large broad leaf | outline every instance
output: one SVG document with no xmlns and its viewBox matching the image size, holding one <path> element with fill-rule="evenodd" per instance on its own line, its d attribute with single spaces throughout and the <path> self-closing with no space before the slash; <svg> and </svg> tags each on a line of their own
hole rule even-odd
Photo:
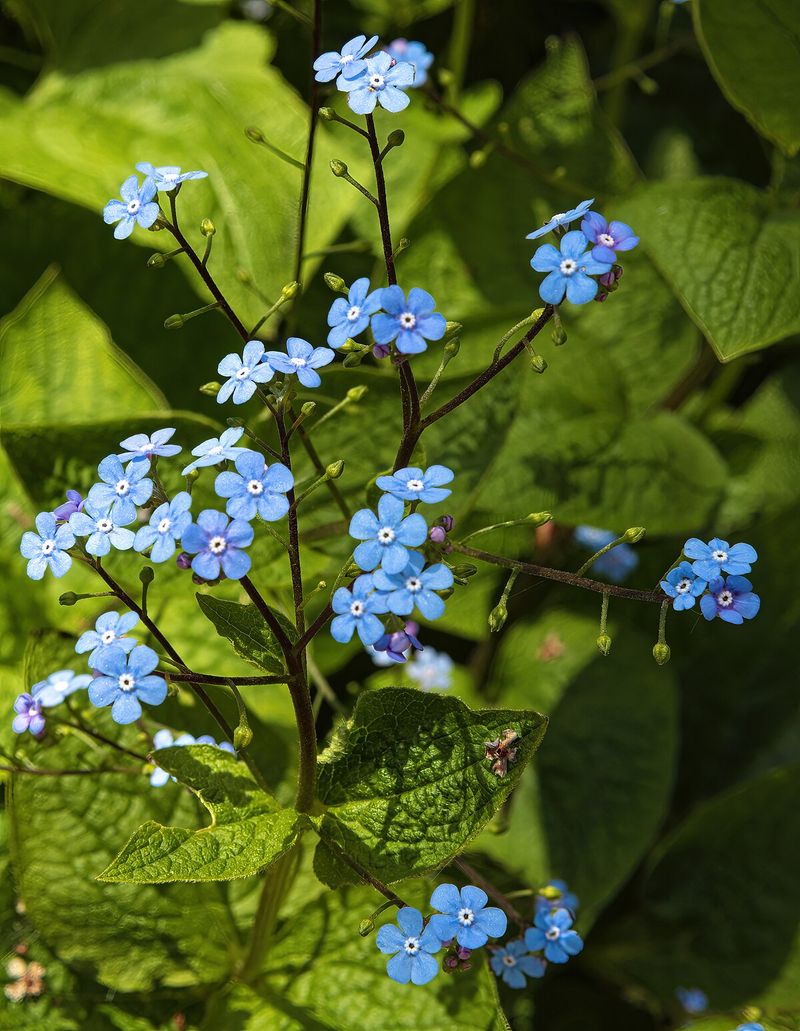
<svg viewBox="0 0 800 1031">
<path fill-rule="evenodd" d="M 777 144 L 789 155 L 795 154 L 800 146 L 800 113 L 796 104 L 798 52 L 800 48 L 800 7 L 792 0 L 699 0 L 693 6 L 698 37 L 712 72 L 730 103 L 743 113 L 759 132 Z"/>
<path fill-rule="evenodd" d="M 201 611 L 213 624 L 219 635 L 229 640 L 238 654 L 252 664 L 262 669 L 277 674 L 285 671 L 285 664 L 278 642 L 254 605 L 244 605 L 220 599 L 210 594 L 197 593 L 196 598 Z M 285 630 L 296 633 L 293 627 L 285 626 Z"/>
<path fill-rule="evenodd" d="M 507 798 L 544 734 L 546 718 L 527 710 L 471 710 L 458 700 L 408 689 L 387 688 L 361 695 L 351 720 L 343 727 L 319 763 L 318 795 L 327 808 L 321 822 L 320 834 L 387 883 L 438 868 L 462 849 L 476 835 Z M 520 737 L 516 762 L 510 764 L 506 777 L 495 776 L 485 755 L 485 743 L 500 737 L 506 729 L 513 729 Z M 330 863 L 330 852 L 323 848 L 316 868 L 322 879 L 340 883 L 359 879 L 348 867 Z"/>
</svg>

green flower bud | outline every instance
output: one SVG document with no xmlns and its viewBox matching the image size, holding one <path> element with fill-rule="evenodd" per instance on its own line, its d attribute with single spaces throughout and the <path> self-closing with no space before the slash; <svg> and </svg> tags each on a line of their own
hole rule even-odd
<svg viewBox="0 0 800 1031">
<path fill-rule="evenodd" d="M 440 591 L 436 593 L 445 601 L 449 599 L 454 593 L 453 587 Z"/>
<path fill-rule="evenodd" d="M 250 141 L 256 143 L 265 143 L 265 138 L 261 130 L 254 126 L 250 126 L 245 129 L 245 134 Z"/>
<path fill-rule="evenodd" d="M 633 527 L 627 529 L 624 534 L 625 541 L 632 543 L 636 543 L 644 537 L 646 533 L 646 528 L 642 527 Z"/>
<path fill-rule="evenodd" d="M 487 150 L 476 150 L 471 153 L 469 157 L 469 166 L 474 169 L 479 169 L 483 167 L 487 160 L 488 154 Z"/>
<path fill-rule="evenodd" d="M 368 391 L 368 387 L 365 385 L 359 385 L 348 390 L 346 394 L 346 400 L 350 402 L 357 403 L 361 401 Z"/>
<path fill-rule="evenodd" d="M 551 512 L 544 512 L 532 513 L 525 517 L 528 521 L 537 526 L 543 525 L 551 521 L 553 519 Z"/>
<path fill-rule="evenodd" d="M 659 666 L 663 666 L 670 660 L 671 650 L 667 644 L 659 642 L 654 645 L 653 650 L 653 656 L 656 662 Z"/>
<path fill-rule="evenodd" d="M 212 237 L 216 234 L 216 229 L 215 225 L 211 219 L 206 217 L 201 221 L 200 228 L 201 234 L 205 237 Z"/>
<path fill-rule="evenodd" d="M 460 350 L 460 338 L 456 336 L 447 342 L 444 347 L 444 353 L 448 360 L 456 357 Z"/>
<path fill-rule="evenodd" d="M 374 930 L 375 926 L 374 920 L 370 917 L 369 917 L 362 920 L 359 925 L 359 936 L 366 937 Z"/>
<path fill-rule="evenodd" d="M 495 633 L 500 631 L 506 623 L 508 615 L 507 606 L 501 601 L 490 613 L 488 619 L 489 627 L 491 632 Z"/>
<path fill-rule="evenodd" d="M 393 253 L 395 258 L 404 251 L 410 247 L 411 243 L 410 239 L 407 237 L 401 237 L 396 245 Z"/>
<path fill-rule="evenodd" d="M 347 354 L 343 362 L 343 366 L 346 368 L 352 368 L 360 366 L 364 358 L 365 353 L 362 349 L 357 352 Z"/>
<path fill-rule="evenodd" d="M 454 80 L 453 72 L 446 68 L 442 67 L 438 69 L 438 81 L 443 87 L 447 87 L 453 84 Z"/>
<path fill-rule="evenodd" d="M 477 567 L 468 563 L 463 563 L 456 566 L 452 567 L 452 572 L 454 576 L 462 578 L 469 578 L 475 575 L 478 571 Z"/>
<path fill-rule="evenodd" d="M 460 333 L 463 329 L 463 324 L 459 322 L 447 320 L 446 324 L 445 335 L 445 339 Z"/>
<path fill-rule="evenodd" d="M 348 290 L 346 283 L 342 277 L 332 272 L 326 272 L 323 276 L 324 281 L 326 284 L 332 291 L 347 294 Z"/>
<path fill-rule="evenodd" d="M 237 280 L 244 285 L 250 284 L 252 282 L 252 278 L 246 270 L 242 268 L 237 268 L 236 273 Z"/>
<path fill-rule="evenodd" d="M 540 374 L 546 370 L 548 366 L 546 359 L 541 355 L 537 353 L 537 354 L 531 356 L 530 365 L 532 370 Z"/>
<path fill-rule="evenodd" d="M 330 166 L 331 170 L 336 177 L 345 177 L 348 173 L 348 167 L 343 161 L 336 159 L 330 160 Z"/>
<path fill-rule="evenodd" d="M 179 329 L 183 327 L 186 321 L 183 315 L 179 314 L 173 314 L 164 321 L 164 328 L 168 330 Z"/>
<path fill-rule="evenodd" d="M 147 259 L 147 268 L 159 269 L 165 267 L 167 262 L 164 256 L 160 253 L 154 253 Z"/>
<path fill-rule="evenodd" d="M 551 335 L 551 339 L 556 346 L 563 346 L 567 341 L 567 335 L 562 325 L 555 326 Z"/>
<path fill-rule="evenodd" d="M 342 474 L 346 465 L 343 460 L 339 460 L 326 466 L 325 475 L 327 479 L 338 479 Z"/>
<path fill-rule="evenodd" d="M 234 748 L 238 751 L 248 747 L 253 738 L 253 733 L 249 725 L 241 723 L 234 729 L 233 740 Z"/>
<path fill-rule="evenodd" d="M 296 280 L 282 287 L 281 293 L 281 297 L 287 299 L 291 299 L 298 295 L 300 288 L 300 284 Z"/>
<path fill-rule="evenodd" d="M 196 468 L 186 473 L 185 478 L 189 485 L 193 484 L 200 476 L 200 470 Z"/>
<path fill-rule="evenodd" d="M 395 129 L 388 134 L 387 143 L 390 147 L 399 147 L 405 142 L 405 132 L 401 129 Z"/>
<path fill-rule="evenodd" d="M 557 888 L 552 885 L 547 885 L 538 889 L 537 894 L 538 895 L 552 901 L 554 901 L 561 898 L 562 892 Z"/>
<path fill-rule="evenodd" d="M 216 397 L 216 396 L 221 388 L 221 384 L 215 381 L 213 381 L 203 385 L 199 388 L 199 392 L 207 396 Z"/>
<path fill-rule="evenodd" d="M 313 414 L 316 408 L 316 403 L 312 401 L 306 401 L 301 407 L 300 412 L 304 417 L 308 417 Z"/>
<path fill-rule="evenodd" d="M 321 107 L 318 112 L 318 116 L 325 121 L 330 121 L 334 120 L 336 116 L 335 112 L 332 108 L 328 107 Z"/>
<path fill-rule="evenodd" d="M 603 656 L 608 656 L 611 650 L 612 640 L 610 636 L 604 633 L 598 636 L 596 642 L 598 649 Z"/>
<path fill-rule="evenodd" d="M 140 571 L 139 576 L 140 581 L 143 585 L 146 584 L 152 583 L 155 577 L 155 573 L 152 567 L 148 566 L 144 566 Z"/>
<path fill-rule="evenodd" d="M 72 606 L 76 604 L 79 599 L 75 593 L 70 591 L 71 592 L 66 592 L 60 595 L 59 600 L 59 604 L 63 606 Z"/>
</svg>

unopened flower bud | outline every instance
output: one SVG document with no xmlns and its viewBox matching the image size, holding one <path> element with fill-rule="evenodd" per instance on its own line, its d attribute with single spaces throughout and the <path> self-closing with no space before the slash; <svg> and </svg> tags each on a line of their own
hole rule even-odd
<svg viewBox="0 0 800 1031">
<path fill-rule="evenodd" d="M 250 284 L 252 282 L 252 278 L 246 270 L 242 268 L 237 268 L 236 273 L 237 280 L 244 285 Z"/>
<path fill-rule="evenodd" d="M 447 514 L 439 517 L 438 522 L 448 533 L 451 532 L 455 524 L 454 516 Z"/>
<path fill-rule="evenodd" d="M 537 353 L 537 354 L 531 356 L 530 363 L 532 370 L 540 374 L 546 370 L 548 366 L 546 359 L 541 355 Z"/>
<path fill-rule="evenodd" d="M 401 129 L 395 129 L 388 134 L 387 141 L 388 146 L 393 147 L 399 147 L 405 142 L 405 132 Z"/>
<path fill-rule="evenodd" d="M 245 129 L 245 134 L 250 141 L 256 143 L 265 143 L 265 138 L 261 130 L 254 126 L 250 126 Z"/>
<path fill-rule="evenodd" d="M 624 534 L 625 541 L 632 543 L 636 543 L 644 537 L 646 533 L 646 528 L 642 527 L 633 527 L 627 529 Z"/>
<path fill-rule="evenodd" d="M 221 384 L 215 381 L 211 381 L 203 385 L 199 388 L 199 392 L 207 396 L 216 397 L 221 388 Z"/>
<path fill-rule="evenodd" d="M 671 648 L 665 643 L 658 642 L 653 646 L 653 656 L 656 662 L 660 666 L 662 666 L 669 662 L 671 655 Z"/>
<path fill-rule="evenodd" d="M 508 611 L 505 603 L 501 602 L 489 614 L 488 620 L 490 632 L 497 633 L 503 628 L 507 620 L 508 615 Z"/>
<path fill-rule="evenodd" d="M 445 601 L 449 599 L 454 593 L 453 587 L 440 591 L 436 593 Z"/>
<path fill-rule="evenodd" d="M 159 269 L 164 267 L 167 263 L 165 257 L 159 252 L 153 254 L 147 259 L 147 268 Z"/>
<path fill-rule="evenodd" d="M 200 476 L 200 469 L 195 468 L 186 473 L 185 477 L 187 484 L 191 485 L 195 483 Z"/>
<path fill-rule="evenodd" d="M 400 254 L 410 247 L 412 241 L 407 237 L 401 237 L 397 243 L 394 250 L 393 254 L 395 258 Z"/>
<path fill-rule="evenodd" d="M 76 604 L 78 600 L 77 596 L 74 592 L 66 592 L 60 595 L 59 600 L 59 604 L 63 606 L 72 606 Z"/>
<path fill-rule="evenodd" d="M 326 284 L 332 291 L 347 294 L 348 290 L 346 283 L 342 277 L 332 272 L 326 272 L 323 276 L 324 281 Z"/>
<path fill-rule="evenodd" d="M 325 121 L 332 121 L 335 117 L 335 112 L 332 108 L 328 107 L 321 107 L 318 112 L 320 118 Z"/>
<path fill-rule="evenodd" d="M 448 320 L 446 323 L 445 334 L 445 338 L 458 334 L 463 330 L 463 324 L 457 321 Z"/>
<path fill-rule="evenodd" d="M 361 920 L 359 927 L 359 935 L 366 938 L 374 929 L 375 925 L 374 920 L 370 917 Z"/>
<path fill-rule="evenodd" d="M 343 366 L 346 368 L 352 368 L 360 366 L 362 362 L 366 352 L 360 349 L 359 351 L 347 354 L 343 362 Z"/>
<path fill-rule="evenodd" d="M 457 335 L 447 342 L 444 347 L 444 353 L 448 360 L 456 357 L 460 350 L 460 339 Z"/>
<path fill-rule="evenodd" d="M 173 314 L 164 321 L 164 328 L 169 330 L 182 328 L 186 321 L 183 315 L 179 314 Z"/>
<path fill-rule="evenodd" d="M 376 344 L 372 349 L 373 356 L 377 359 L 384 359 L 390 355 L 390 346 L 387 344 Z"/>
<path fill-rule="evenodd" d="M 205 237 L 213 237 L 217 231 L 214 223 L 210 218 L 206 217 L 201 221 L 200 228 L 201 234 Z"/>
<path fill-rule="evenodd" d="M 611 650 L 612 640 L 608 634 L 604 633 L 599 635 L 596 641 L 597 647 L 600 653 L 604 656 L 608 656 Z"/>
<path fill-rule="evenodd" d="M 346 465 L 343 460 L 339 460 L 328 465 L 325 472 L 326 479 L 338 479 L 342 474 Z"/>
<path fill-rule="evenodd" d="M 452 71 L 444 67 L 440 67 L 438 70 L 438 82 L 444 87 L 448 87 L 454 83 L 454 77 Z"/>
<path fill-rule="evenodd" d="M 155 577 L 155 573 L 152 567 L 146 565 L 140 570 L 139 577 L 140 581 L 143 585 L 152 583 Z"/>
<path fill-rule="evenodd" d="M 742 1019 L 749 1022 L 758 1021 L 762 1017 L 763 1012 L 759 1007 L 750 1005 L 744 1008 L 742 1012 Z"/>
<path fill-rule="evenodd" d="M 609 271 L 598 277 L 598 281 L 608 292 L 612 292 L 617 289 L 619 281 L 623 275 L 623 267 L 619 265 L 613 265 Z"/>
<path fill-rule="evenodd" d="M 435 543 L 442 544 L 446 541 L 446 530 L 441 526 L 433 526 L 429 532 L 429 539 Z"/>
<path fill-rule="evenodd" d="M 544 525 L 552 520 L 552 514 L 549 512 L 543 511 L 545 512 L 532 513 L 526 516 L 526 520 L 538 527 Z"/>
<path fill-rule="evenodd" d="M 330 162 L 330 166 L 331 170 L 336 177 L 345 177 L 348 173 L 348 166 L 340 160 L 336 159 L 332 159 Z"/>
<path fill-rule="evenodd" d="M 479 169 L 483 167 L 487 160 L 489 151 L 486 149 L 480 149 L 472 152 L 469 156 L 469 163 L 471 168 L 475 169 Z"/>
<path fill-rule="evenodd" d="M 179 569 L 188 570 L 191 566 L 191 556 L 186 553 L 180 553 L 176 558 L 176 565 Z"/>
<path fill-rule="evenodd" d="M 563 346 L 567 341 L 567 336 L 566 332 L 561 324 L 554 326 L 551 336 L 553 343 L 557 346 Z"/>
<path fill-rule="evenodd" d="M 281 297 L 285 299 L 291 299 L 297 296 L 300 289 L 300 285 L 296 280 L 283 286 L 281 293 Z"/>
<path fill-rule="evenodd" d="M 477 567 L 468 563 L 462 563 L 452 568 L 453 575 L 462 578 L 469 578 L 475 575 L 478 571 Z"/>
<path fill-rule="evenodd" d="M 300 409 L 301 415 L 306 418 L 312 415 L 316 408 L 316 403 L 313 401 L 304 402 Z"/>
<path fill-rule="evenodd" d="M 359 385 L 348 390 L 346 394 L 346 401 L 357 403 L 362 400 L 368 391 L 368 387 L 365 385 Z"/>
<path fill-rule="evenodd" d="M 253 738 L 253 733 L 249 725 L 241 723 L 234 729 L 233 740 L 234 748 L 238 751 L 248 747 Z"/>
</svg>

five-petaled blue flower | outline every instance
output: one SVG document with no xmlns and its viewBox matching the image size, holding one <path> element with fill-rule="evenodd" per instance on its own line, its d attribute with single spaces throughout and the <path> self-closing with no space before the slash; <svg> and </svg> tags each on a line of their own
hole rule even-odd
<svg viewBox="0 0 800 1031">
<path fill-rule="evenodd" d="M 413 85 L 414 79 L 414 66 L 406 62 L 394 63 L 389 54 L 383 52 L 365 60 L 366 68 L 355 78 L 341 76 L 337 82 L 338 89 L 348 92 L 348 103 L 351 109 L 359 114 L 371 114 L 378 103 L 386 110 L 396 113 L 408 106 L 410 101 L 404 90 Z"/>
<path fill-rule="evenodd" d="M 138 614 L 131 612 L 121 614 L 111 610 L 99 616 L 95 624 L 95 629 L 86 631 L 78 638 L 75 647 L 75 651 L 80 654 L 90 651 L 87 662 L 91 669 L 98 655 L 111 646 L 116 646 L 127 652 L 131 651 L 136 644 L 135 639 L 126 636 L 139 621 Z"/>
<path fill-rule="evenodd" d="M 380 489 L 404 501 L 419 501 L 431 504 L 445 500 L 452 492 L 448 489 L 444 489 L 443 485 L 452 481 L 454 477 L 453 470 L 441 465 L 433 465 L 424 471 L 418 467 L 408 467 L 397 470 L 393 474 L 377 477 L 376 484 Z"/>
<path fill-rule="evenodd" d="M 317 81 L 324 82 L 332 81 L 336 76 L 349 77 L 359 76 L 366 68 L 365 55 L 374 47 L 378 40 L 378 36 L 374 36 L 369 39 L 364 35 L 359 35 L 350 40 L 342 47 L 341 52 L 332 51 L 324 53 L 315 60 L 313 66 L 316 73 L 315 77 Z"/>
<path fill-rule="evenodd" d="M 31 693 L 41 706 L 50 707 L 60 704 L 67 697 L 76 691 L 86 687 L 91 683 L 92 678 L 89 674 L 76 675 L 73 670 L 66 669 L 51 673 L 46 679 L 35 684 L 31 689 Z"/>
<path fill-rule="evenodd" d="M 529 954 L 525 942 L 521 940 L 515 940 L 495 949 L 490 959 L 490 965 L 496 976 L 501 978 L 511 989 L 524 989 L 528 978 L 541 978 L 545 972 L 545 963 L 540 957 Z"/>
<path fill-rule="evenodd" d="M 157 563 L 167 561 L 176 551 L 176 541 L 181 538 L 191 522 L 191 496 L 186 492 L 179 492 L 171 501 L 163 503 L 153 511 L 148 525 L 143 526 L 136 532 L 133 548 L 138 552 L 142 552 L 151 547 L 150 560 Z"/>
<path fill-rule="evenodd" d="M 556 228 L 568 226 L 571 222 L 583 217 L 589 210 L 594 202 L 594 197 L 583 201 L 574 208 L 564 212 L 555 214 L 538 229 L 527 235 L 526 239 L 536 239 L 545 235 Z"/>
<path fill-rule="evenodd" d="M 163 702 L 167 693 L 167 685 L 164 678 L 151 674 L 158 664 L 158 655 L 149 646 L 137 645 L 128 655 L 120 647 L 112 647 L 97 657 L 96 667 L 101 675 L 95 678 L 88 687 L 89 700 L 97 707 L 111 706 L 112 719 L 119 724 L 130 724 L 142 715 L 141 701 L 151 705 L 157 705 Z"/>
<path fill-rule="evenodd" d="M 38 736 L 43 733 L 45 726 L 45 718 L 39 701 L 28 692 L 24 692 L 17 697 L 13 705 L 13 709 L 16 714 L 12 722 L 12 729 L 17 734 L 21 734 L 28 730 L 33 736 Z"/>
<path fill-rule="evenodd" d="M 159 191 L 171 192 L 176 186 L 185 181 L 206 178 L 208 173 L 199 170 L 182 173 L 179 166 L 156 166 L 148 162 L 140 162 L 135 166 L 138 171 L 151 178 Z"/>
<path fill-rule="evenodd" d="M 705 1012 L 708 1008 L 708 997 L 700 988 L 690 988 L 678 987 L 675 992 L 677 998 L 683 1008 L 688 1014 L 697 1015 Z"/>
<path fill-rule="evenodd" d="M 559 964 L 566 963 L 570 957 L 579 954 L 583 947 L 582 938 L 572 929 L 573 917 L 566 908 L 548 909 L 541 908 L 537 911 L 534 918 L 534 927 L 526 929 L 525 942 L 530 951 L 544 951 L 545 958 L 551 962 Z"/>
<path fill-rule="evenodd" d="M 437 886 L 431 897 L 429 904 L 440 912 L 430 917 L 430 925 L 443 943 L 456 939 L 459 945 L 469 949 L 475 949 L 485 945 L 489 937 L 500 937 L 505 933 L 507 926 L 507 915 L 498 907 L 487 907 L 488 897 L 482 889 L 472 885 L 467 885 L 459 891 L 456 885 L 448 883 Z"/>
<path fill-rule="evenodd" d="M 419 288 L 412 288 L 407 298 L 399 286 L 393 285 L 381 290 L 381 305 L 384 311 L 373 316 L 372 329 L 377 343 L 385 345 L 396 340 L 397 350 L 403 354 L 421 353 L 427 349 L 426 340 L 435 341 L 442 339 L 446 330 L 446 319 L 439 313 L 435 312 L 436 302 L 428 292 Z"/>
<path fill-rule="evenodd" d="M 420 689 L 425 691 L 438 690 L 446 690 L 451 687 L 454 664 L 450 656 L 429 646 L 417 655 L 407 668 L 407 675 L 417 683 Z"/>
<path fill-rule="evenodd" d="M 239 427 L 231 427 L 223 432 L 219 438 L 211 438 L 194 447 L 191 453 L 197 457 L 183 469 L 182 475 L 186 475 L 195 469 L 216 465 L 225 460 L 235 460 L 238 455 L 248 450 L 247 448 L 234 446 L 244 433 L 244 429 Z"/>
<path fill-rule="evenodd" d="M 426 82 L 428 77 L 427 72 L 434 60 L 434 55 L 427 50 L 424 44 L 419 41 L 410 41 L 404 38 L 399 38 L 392 41 L 385 50 L 395 62 L 407 62 L 413 65 L 415 70 L 415 76 L 410 88 L 418 88 Z"/>
<path fill-rule="evenodd" d="M 617 221 L 607 222 L 603 216 L 596 212 L 589 211 L 581 224 L 581 230 L 589 241 L 594 244 L 591 253 L 593 258 L 597 261 L 614 264 L 616 258 L 616 252 L 632 250 L 638 244 L 639 238 L 627 224 Z"/>
<path fill-rule="evenodd" d="M 38 533 L 29 530 L 22 535 L 19 552 L 27 559 L 27 575 L 32 579 L 41 580 L 48 567 L 56 578 L 62 577 L 72 565 L 72 558 L 66 551 L 75 544 L 75 535 L 68 525 L 57 525 L 55 514 L 43 512 L 36 516 L 35 523 Z"/>
<path fill-rule="evenodd" d="M 103 556 L 109 553 L 112 547 L 122 551 L 133 547 L 135 536 L 131 530 L 124 528 L 108 509 L 97 507 L 87 501 L 83 511 L 73 514 L 70 518 L 69 528 L 76 537 L 87 537 L 86 550 L 90 555 Z M 126 522 L 133 521 L 127 518 Z"/>
<path fill-rule="evenodd" d="M 415 605 L 425 619 L 432 620 L 440 618 L 444 614 L 445 606 L 444 601 L 434 592 L 449 589 L 453 584 L 453 574 L 446 565 L 437 563 L 424 569 L 424 556 L 418 552 L 411 552 L 406 566 L 398 573 L 390 574 L 385 566 L 373 573 L 373 584 L 383 597 L 383 601 L 389 611 L 397 615 L 410 615 Z"/>
<path fill-rule="evenodd" d="M 708 583 L 708 592 L 700 599 L 700 607 L 705 620 L 712 620 L 717 616 L 726 622 L 737 625 L 742 624 L 744 620 L 754 618 L 760 609 L 760 597 L 752 591 L 752 584 L 746 577 L 735 575 L 726 577 L 716 577 Z"/>
<path fill-rule="evenodd" d="M 62 504 L 53 510 L 53 515 L 58 522 L 67 522 L 72 514 L 82 510 L 84 504 L 84 500 L 81 494 L 77 491 L 69 489 L 66 492 L 67 501 Z"/>
<path fill-rule="evenodd" d="M 242 550 L 253 542 L 254 532 L 252 526 L 244 520 L 235 519 L 230 522 L 225 514 L 215 510 L 205 509 L 197 516 L 197 523 L 192 523 L 182 536 L 182 546 L 185 551 L 195 556 L 191 563 L 192 570 L 205 580 L 215 580 L 223 572 L 229 579 L 239 579 L 247 574 L 251 566 L 250 556 Z"/>
<path fill-rule="evenodd" d="M 695 605 L 696 598 L 703 594 L 707 585 L 707 581 L 697 576 L 689 562 L 683 560 L 678 566 L 670 571 L 660 585 L 666 594 L 673 599 L 673 609 L 677 611 L 687 610 Z"/>
<path fill-rule="evenodd" d="M 109 512 L 116 524 L 125 525 L 136 519 L 136 507 L 145 503 L 151 496 L 153 487 L 152 480 L 146 477 L 149 467 L 149 461 L 130 462 L 124 470 L 120 459 L 115 455 L 109 455 L 98 464 L 98 473 L 102 482 L 93 485 L 88 494 L 87 507 L 91 506 L 99 512 Z"/>
<path fill-rule="evenodd" d="M 246 343 L 241 357 L 235 353 L 228 354 L 218 364 L 218 373 L 230 377 L 221 387 L 217 395 L 217 403 L 225 403 L 231 396 L 234 404 L 243 404 L 255 394 L 257 384 L 269 382 L 275 373 L 270 365 L 262 361 L 265 347 L 261 341 L 251 340 Z"/>
<path fill-rule="evenodd" d="M 157 191 L 156 183 L 150 178 L 145 178 L 140 188 L 137 176 L 134 175 L 125 180 L 120 189 L 121 200 L 112 199 L 105 205 L 103 216 L 106 224 L 118 223 L 113 233 L 116 239 L 124 239 L 130 236 L 136 224 L 148 230 L 159 216 L 160 209 L 158 204 L 153 201 Z"/>
<path fill-rule="evenodd" d="M 591 301 L 598 292 L 598 282 L 590 276 L 609 271 L 609 263 L 597 262 L 587 250 L 588 241 L 581 230 L 567 232 L 560 241 L 560 250 L 548 243 L 540 246 L 531 259 L 531 265 L 536 271 L 549 273 L 539 286 L 539 294 L 547 303 L 556 305 L 563 301 L 565 295 L 571 303 L 578 305 Z"/>
<path fill-rule="evenodd" d="M 385 614 L 386 609 L 379 595 L 373 591 L 372 576 L 363 574 L 356 579 L 351 589 L 338 588 L 332 597 L 332 608 L 336 615 L 331 622 L 330 631 L 333 638 L 339 643 L 347 644 L 351 639 L 356 631 L 362 643 L 366 646 L 372 645 L 384 635 L 384 627 L 375 613 Z"/>
<path fill-rule="evenodd" d="M 286 342 L 287 353 L 276 351 L 267 351 L 263 360 L 275 371 L 285 375 L 296 374 L 300 383 L 307 388 L 315 388 L 320 386 L 321 378 L 315 370 L 329 364 L 335 356 L 331 348 L 321 347 L 315 348 L 308 342 L 300 338 L 290 337 Z"/>
<path fill-rule="evenodd" d="M 543 887 L 549 889 L 555 889 L 559 894 L 558 898 L 547 898 L 543 893 L 536 896 L 535 906 L 537 910 L 540 908 L 565 908 L 575 913 L 579 906 L 579 899 L 577 895 L 570 890 L 566 882 L 561 879 L 552 879 Z"/>
<path fill-rule="evenodd" d="M 756 550 L 747 543 L 739 543 L 730 548 L 729 543 L 716 537 L 706 544 L 697 538 L 692 538 L 686 541 L 683 550 L 686 556 L 693 560 L 692 567 L 696 575 L 707 581 L 713 580 L 723 572 L 741 576 L 751 571 L 751 564 L 757 561 L 758 556 Z"/>
<path fill-rule="evenodd" d="M 235 460 L 236 472 L 225 471 L 216 476 L 215 491 L 221 498 L 227 498 L 226 511 L 234 519 L 253 520 L 257 513 L 263 521 L 274 522 L 286 515 L 290 506 L 286 494 L 294 485 L 294 478 L 290 470 L 279 461 L 268 467 L 263 455 L 251 450 L 244 450 Z"/>
<path fill-rule="evenodd" d="M 379 928 L 376 938 L 376 945 L 382 953 L 393 955 L 387 964 L 387 972 L 394 981 L 403 984 L 410 982 L 416 985 L 426 984 L 438 974 L 439 966 L 433 955 L 441 949 L 441 942 L 434 931 L 431 922 L 423 929 L 423 918 L 420 911 L 411 907 L 402 907 L 397 914 L 397 925 L 385 924 Z"/>
<path fill-rule="evenodd" d="M 370 281 L 366 276 L 354 281 L 349 289 L 347 299 L 338 296 L 330 307 L 327 318 L 328 324 L 331 328 L 328 334 L 327 341 L 331 347 L 342 347 L 348 339 L 356 337 L 369 326 L 370 317 L 381 309 L 381 289 L 370 292 Z"/>
<path fill-rule="evenodd" d="M 150 459 L 155 456 L 170 457 L 177 455 L 183 449 L 178 445 L 167 443 L 176 432 L 175 428 L 163 428 L 153 432 L 151 436 L 143 433 L 135 434 L 122 440 L 119 445 L 127 450 L 117 456 L 121 461 Z"/>
<path fill-rule="evenodd" d="M 348 532 L 350 536 L 363 542 L 354 549 L 354 560 L 361 569 L 369 571 L 381 566 L 387 573 L 398 573 L 408 565 L 410 556 L 407 548 L 421 545 L 427 536 L 427 524 L 421 514 L 415 513 L 403 518 L 404 504 L 398 498 L 385 494 L 379 499 L 377 516 L 369 509 L 361 509 L 352 516 Z"/>
</svg>

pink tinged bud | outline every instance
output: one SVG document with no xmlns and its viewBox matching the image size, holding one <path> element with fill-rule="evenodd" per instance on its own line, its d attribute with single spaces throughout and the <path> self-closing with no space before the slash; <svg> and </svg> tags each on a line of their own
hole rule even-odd
<svg viewBox="0 0 800 1031">
<path fill-rule="evenodd" d="M 430 529 L 429 535 L 430 540 L 438 544 L 443 544 L 446 539 L 446 532 L 442 526 L 435 526 Z"/>
<path fill-rule="evenodd" d="M 455 522 L 452 515 L 445 515 L 440 517 L 438 521 L 441 526 L 447 533 L 451 532 L 454 527 Z"/>
<path fill-rule="evenodd" d="M 390 349 L 389 345 L 383 344 L 376 344 L 372 350 L 373 356 L 377 359 L 384 359 L 388 357 L 390 353 Z"/>
<path fill-rule="evenodd" d="M 457 956 L 447 956 L 444 960 L 444 964 L 445 968 L 449 970 L 453 970 L 457 968 L 459 962 Z"/>
<path fill-rule="evenodd" d="M 470 958 L 472 950 L 464 947 L 459 947 L 457 953 L 458 959 L 464 961 Z"/>
<path fill-rule="evenodd" d="M 186 570 L 191 567 L 191 558 L 188 554 L 184 553 L 180 553 L 176 558 L 176 564 L 179 569 Z"/>
</svg>

